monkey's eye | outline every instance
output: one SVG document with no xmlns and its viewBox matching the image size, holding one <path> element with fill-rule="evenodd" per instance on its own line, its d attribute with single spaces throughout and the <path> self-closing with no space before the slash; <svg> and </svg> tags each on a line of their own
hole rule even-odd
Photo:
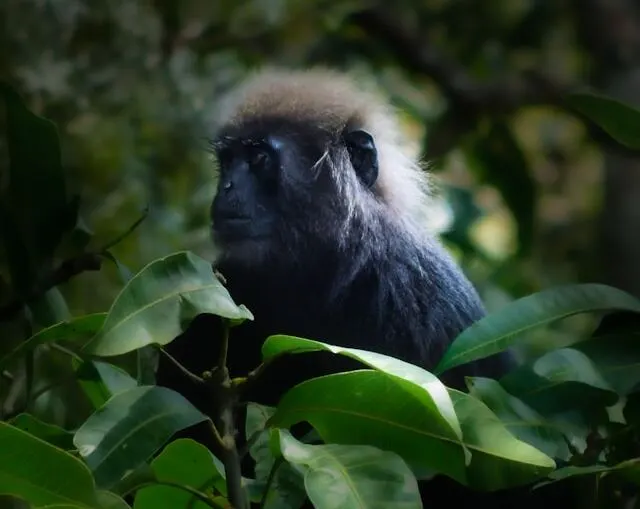
<svg viewBox="0 0 640 509">
<path fill-rule="evenodd" d="M 269 154 L 265 151 L 261 149 L 257 148 L 252 150 L 249 157 L 249 163 L 253 168 L 258 168 L 266 166 L 269 162 Z"/>
<path fill-rule="evenodd" d="M 265 146 L 255 146 L 250 149 L 247 161 L 253 171 L 258 172 L 261 176 L 269 178 L 273 176 L 274 170 L 274 164 L 273 166 L 274 159 L 270 151 Z"/>
</svg>

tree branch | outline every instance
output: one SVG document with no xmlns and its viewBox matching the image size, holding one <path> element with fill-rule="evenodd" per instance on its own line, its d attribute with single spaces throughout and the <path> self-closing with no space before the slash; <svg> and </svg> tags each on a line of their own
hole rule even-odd
<svg viewBox="0 0 640 509">
<path fill-rule="evenodd" d="M 569 88 L 543 72 L 537 71 L 508 76 L 486 83 L 477 82 L 457 63 L 449 59 L 420 35 L 413 33 L 401 24 L 388 8 L 375 8 L 355 14 L 350 20 L 377 40 L 381 40 L 394 54 L 397 61 L 406 68 L 430 77 L 439 87 L 455 108 L 470 110 L 477 115 L 482 112 L 501 113 L 512 111 L 524 105 L 549 104 L 559 104 L 561 98 Z"/>
<path fill-rule="evenodd" d="M 83 253 L 77 256 L 64 261 L 46 277 L 41 281 L 25 296 L 21 298 L 16 298 L 4 305 L 0 307 L 0 322 L 11 320 L 26 305 L 37 299 L 53 288 L 68 281 L 74 277 L 86 271 L 97 271 L 101 269 L 102 265 L 102 259 L 105 255 L 108 249 L 112 248 L 135 230 L 146 218 L 148 214 L 148 206 L 143 212 L 142 216 L 134 221 L 124 232 L 94 252 Z"/>
<path fill-rule="evenodd" d="M 0 307 L 0 321 L 4 321 L 12 319 L 23 307 L 43 295 L 49 290 L 67 281 L 85 271 L 95 271 L 100 270 L 102 264 L 102 260 L 100 255 L 96 253 L 85 253 L 70 259 L 63 262 L 46 277 L 40 283 L 35 289 L 28 293 L 27 297 L 15 299 Z"/>
</svg>

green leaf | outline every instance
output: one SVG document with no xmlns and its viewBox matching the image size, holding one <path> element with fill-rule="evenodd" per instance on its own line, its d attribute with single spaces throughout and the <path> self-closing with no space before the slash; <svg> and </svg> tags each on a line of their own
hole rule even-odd
<svg viewBox="0 0 640 509">
<path fill-rule="evenodd" d="M 640 149 L 640 111 L 612 98 L 591 92 L 580 92 L 568 95 L 566 99 L 569 106 L 581 113 L 593 121 L 618 142 L 631 149 Z"/>
<path fill-rule="evenodd" d="M 189 252 L 180 252 L 157 260 L 148 265 L 132 278 L 120 293 L 109 311 L 103 327 L 84 349 L 88 353 L 101 356 L 120 355 L 153 344 L 166 345 L 181 333 L 189 322 L 199 314 L 210 313 L 237 321 L 254 318 L 243 305 L 237 306 L 226 289 L 214 274 L 210 263 Z"/>
<path fill-rule="evenodd" d="M 127 474 L 119 481 L 111 487 L 110 491 L 124 497 L 132 494 L 146 485 L 156 481 L 155 475 L 149 463 L 145 462 L 135 469 Z"/>
<path fill-rule="evenodd" d="M 484 358 L 507 349 L 526 333 L 535 328 L 566 317 L 585 312 L 601 312 L 613 310 L 624 310 L 640 312 L 640 300 L 620 290 L 602 284 L 582 284 L 554 288 L 530 295 L 512 302 L 499 311 L 491 314 L 474 323 L 457 337 L 447 350 L 434 371 L 438 374 L 459 365 L 465 364 L 478 359 Z"/>
<path fill-rule="evenodd" d="M 544 476 L 555 468 L 555 461 L 532 446 L 514 437 L 484 403 L 467 394 L 449 388 L 456 412 L 461 422 L 465 446 L 472 452 L 471 462 L 467 468 L 467 485 L 474 489 L 484 491 L 493 491 L 526 484 Z"/>
<path fill-rule="evenodd" d="M 332 443 L 372 445 L 399 454 L 412 468 L 420 478 L 433 474 L 434 469 L 464 483 L 465 452 L 459 438 L 433 405 L 426 405 L 416 386 L 395 376 L 372 370 L 359 370 L 320 377 L 303 382 L 287 392 L 281 400 L 269 424 L 275 427 L 288 427 L 303 420 L 309 422 L 325 442 Z"/>
<path fill-rule="evenodd" d="M 572 348 L 563 348 L 548 352 L 529 365 L 524 365 L 500 379 L 500 383 L 510 394 L 523 400 L 540 412 L 547 413 L 561 412 L 570 409 L 611 406 L 618 400 L 618 396 L 588 357 L 579 351 Z"/>
<path fill-rule="evenodd" d="M 128 471 L 136 469 L 160 448 L 174 433 L 208 419 L 179 394 L 167 388 L 146 386 L 135 388 L 119 393 L 109 400 L 107 404 L 95 412 L 77 431 L 74 437 L 74 443 L 92 471 L 99 486 L 107 489 L 123 478 Z"/>
<path fill-rule="evenodd" d="M 78 382 L 91 402 L 94 408 L 99 408 L 105 404 L 113 395 L 133 388 L 137 386 L 136 380 L 132 378 L 121 368 L 105 362 L 97 361 L 86 361 L 79 363 L 74 358 L 73 363 L 76 370 Z"/>
<path fill-rule="evenodd" d="M 490 185 L 499 191 L 505 203 L 513 215 L 518 225 L 518 248 L 521 255 L 529 253 L 534 238 L 536 193 L 537 186 L 533 178 L 529 163 L 508 124 L 502 121 L 492 120 L 487 132 L 481 132 L 465 152 L 466 158 L 470 166 L 482 182 Z"/>
<path fill-rule="evenodd" d="M 601 474 L 606 475 L 612 473 L 621 473 L 632 478 L 638 474 L 640 466 L 640 459 L 634 458 L 611 466 L 603 465 L 575 466 L 569 466 L 558 469 L 548 475 L 549 480 L 544 481 L 537 484 L 534 489 L 574 477 L 596 474 Z"/>
<path fill-rule="evenodd" d="M 98 501 L 100 509 L 130 509 L 130 507 L 121 497 L 114 493 L 107 491 L 103 490 L 99 490 L 97 493 Z"/>
<path fill-rule="evenodd" d="M 262 354 L 265 361 L 279 355 L 287 353 L 301 353 L 321 350 L 346 356 L 357 360 L 388 375 L 406 391 L 412 393 L 440 424 L 451 428 L 451 439 L 461 438 L 461 431 L 457 416 L 454 411 L 452 402 L 446 388 L 438 378 L 422 368 L 395 358 L 377 353 L 363 350 L 341 347 L 306 339 L 282 335 L 275 335 L 267 338 L 262 347 Z"/>
<path fill-rule="evenodd" d="M 52 122 L 34 114 L 28 110 L 19 94 L 6 84 L 0 83 L 0 97 L 4 100 L 7 122 L 6 136 L 10 163 L 8 184 L 4 201 L 9 204 L 7 211 L 23 238 L 29 257 L 27 266 L 32 274 L 38 274 L 50 265 L 54 252 L 64 233 L 72 228 L 76 221 L 74 206 L 67 204 L 66 185 L 62 166 L 59 142 L 56 127 Z M 19 275 L 19 279 L 26 283 L 29 276 Z"/>
<path fill-rule="evenodd" d="M 612 335 L 602 336 L 572 344 L 571 348 L 587 356 L 600 374 L 611 388 L 621 395 L 629 394 L 636 387 L 640 385 L 640 333 L 628 333 L 623 335 Z"/>
<path fill-rule="evenodd" d="M 280 458 L 273 463 L 272 468 L 277 469 L 267 484 L 268 479 L 262 480 L 255 480 L 253 486 L 261 495 L 258 501 L 262 503 L 264 490 L 269 489 L 261 509 L 298 509 L 302 507 L 307 498 L 307 494 L 304 485 L 304 476 L 293 466 Z"/>
<path fill-rule="evenodd" d="M 399 509 L 422 508 L 418 485 L 413 474 L 404 461 L 395 453 L 378 449 L 368 445 L 340 445 L 332 444 L 310 445 L 299 442 L 287 430 L 279 430 L 279 445 L 283 456 L 289 462 L 304 467 L 304 484 L 309 498 L 316 509 L 330 509 L 356 507 L 391 507 Z"/>
<path fill-rule="evenodd" d="M 275 459 L 269 448 L 269 439 L 270 431 L 267 426 L 267 422 L 275 414 L 275 408 L 259 405 L 251 402 L 247 404 L 247 411 L 245 429 L 245 435 L 250 442 L 249 452 L 251 456 L 256 462 L 255 471 L 256 479 L 260 481 L 266 481 Z"/>
<path fill-rule="evenodd" d="M 56 324 L 41 330 L 27 340 L 23 342 L 16 348 L 0 360 L 0 370 L 5 369 L 16 358 L 35 348 L 40 345 L 53 342 L 64 342 L 75 341 L 82 342 L 87 340 L 95 335 L 102 325 L 106 317 L 106 313 L 96 313 L 77 317 L 67 321 Z"/>
<path fill-rule="evenodd" d="M 509 431 L 517 438 L 533 446 L 553 458 L 568 460 L 571 454 L 561 431 L 554 422 L 546 420 L 543 416 L 520 400 L 510 394 L 496 381 L 488 378 L 470 377 L 466 379 L 470 395 L 483 402 L 502 422 Z"/>
<path fill-rule="evenodd" d="M 22 498 L 34 507 L 41 507 L 56 504 L 92 509 L 96 508 L 96 500 L 95 487 L 89 470 L 81 461 L 69 454 L 9 424 L 0 421 L 0 493 Z"/>
<path fill-rule="evenodd" d="M 31 302 L 28 307 L 31 311 L 34 323 L 40 326 L 47 327 L 54 325 L 60 322 L 66 321 L 72 318 L 67 305 L 66 300 L 58 288 L 54 287 L 49 290 L 39 298 Z"/>
<path fill-rule="evenodd" d="M 167 445 L 159 456 L 152 461 L 151 466 L 158 480 L 180 484 L 190 487 L 206 495 L 214 486 L 222 484 L 224 487 L 224 479 L 220 476 L 213 463 L 211 453 L 207 448 L 192 440 L 186 439 L 179 439 Z M 143 488 L 136 493 L 134 509 L 178 509 L 182 508 L 209 509 L 207 505 L 193 495 L 176 487 L 161 485 L 151 485 Z"/>
<path fill-rule="evenodd" d="M 73 433 L 70 432 L 58 426 L 44 422 L 29 414 L 21 413 L 9 421 L 9 424 L 38 438 L 54 446 L 67 451 L 75 449 L 73 442 Z"/>
<path fill-rule="evenodd" d="M 265 489 L 269 490 L 267 495 L 264 499 L 263 509 L 293 509 L 301 507 L 307 497 L 304 487 L 303 477 L 293 466 L 285 462 L 280 457 L 278 462 L 270 446 L 271 431 L 267 426 L 268 420 L 275 414 L 275 408 L 249 403 L 247 407 L 245 434 L 251 441 L 249 452 L 256 463 L 255 468 L 255 479 L 251 486 L 251 492 L 258 492 L 260 502 Z M 277 469 L 270 479 L 270 475 L 273 468 Z"/>
<path fill-rule="evenodd" d="M 160 355 L 159 350 L 151 346 L 147 346 L 139 349 L 135 352 L 136 360 L 136 378 L 139 385 L 156 385 L 156 373 Z"/>
</svg>

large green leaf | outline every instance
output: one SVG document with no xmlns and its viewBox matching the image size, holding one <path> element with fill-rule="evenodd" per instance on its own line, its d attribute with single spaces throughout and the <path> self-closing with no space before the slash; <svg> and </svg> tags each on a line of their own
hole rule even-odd
<svg viewBox="0 0 640 509">
<path fill-rule="evenodd" d="M 607 335 L 572 344 L 571 348 L 587 356 L 607 383 L 619 394 L 626 395 L 640 385 L 640 332 L 620 335 Z"/>
<path fill-rule="evenodd" d="M 465 451 L 459 438 L 433 405 L 426 405 L 423 398 L 416 392 L 416 386 L 398 377 L 374 370 L 361 370 L 330 375 L 309 380 L 296 386 L 285 394 L 269 424 L 276 427 L 288 427 L 298 422 L 307 421 L 314 427 L 325 442 L 334 443 L 371 445 L 398 453 L 413 469 L 420 478 L 429 475 L 435 471 L 444 473 L 464 483 Z"/>
<path fill-rule="evenodd" d="M 211 313 L 236 321 L 254 318 L 243 305 L 237 306 L 226 289 L 214 274 L 210 263 L 190 252 L 180 252 L 157 260 L 148 265 L 132 278 L 116 298 L 100 331 L 84 348 L 87 353 L 103 356 L 120 355 L 153 344 L 166 345 L 179 335 L 193 318 L 199 314 Z"/>
<path fill-rule="evenodd" d="M 469 394 L 483 402 L 502 422 L 509 431 L 517 438 L 535 447 L 551 457 L 567 460 L 570 456 L 570 452 L 561 431 L 555 423 L 546 419 L 535 410 L 510 394 L 496 381 L 488 378 L 470 377 L 466 379 L 469 390 Z"/>
<path fill-rule="evenodd" d="M 530 364 L 524 365 L 500 379 L 500 384 L 511 394 L 521 399 L 542 413 L 553 413 L 573 409 L 592 407 L 603 407 L 613 405 L 619 397 L 587 355 L 573 348 L 563 348 L 548 352 Z"/>
<path fill-rule="evenodd" d="M 68 306 L 64 297 L 58 288 L 55 287 L 50 289 L 38 298 L 30 302 L 28 306 L 31 313 L 31 319 L 33 323 L 41 327 L 49 327 L 64 321 L 72 319 Z"/>
<path fill-rule="evenodd" d="M 124 370 L 117 366 L 105 362 L 94 360 L 89 360 L 81 362 L 73 359 L 73 364 L 77 374 L 77 379 L 80 385 L 95 409 L 102 407 L 113 395 L 130 389 L 138 385 L 136 380 L 129 376 Z"/>
<path fill-rule="evenodd" d="M 640 472 L 640 458 L 635 458 L 613 465 L 605 465 L 569 466 L 558 469 L 548 475 L 549 480 L 538 483 L 535 488 L 541 487 L 573 477 L 590 475 L 595 474 L 599 474 L 606 475 L 612 473 L 621 473 L 629 477 L 638 479 Z"/>
<path fill-rule="evenodd" d="M 130 509 L 130 507 L 121 497 L 114 493 L 104 490 L 98 490 L 97 495 L 99 504 L 101 509 Z"/>
<path fill-rule="evenodd" d="M 454 405 L 462 426 L 465 445 L 471 450 L 472 458 L 467 470 L 467 485 L 476 490 L 491 491 L 503 489 L 529 483 L 545 475 L 555 468 L 555 461 L 534 447 L 514 437 L 484 403 L 469 395 L 449 388 Z"/>
<path fill-rule="evenodd" d="M 126 473 L 137 468 L 159 449 L 174 433 L 208 419 L 179 394 L 167 388 L 150 386 L 134 388 L 117 394 L 91 416 L 77 431 L 74 437 L 74 443 L 90 467 L 99 486 L 109 488 L 124 477 Z"/>
<path fill-rule="evenodd" d="M 322 350 L 350 357 L 359 361 L 390 376 L 394 382 L 402 386 L 403 390 L 410 392 L 439 423 L 439 426 L 448 426 L 451 432 L 450 437 L 461 438 L 461 429 L 450 398 L 446 388 L 438 378 L 422 368 L 395 358 L 377 353 L 358 349 L 340 347 L 312 340 L 282 335 L 275 335 L 267 338 L 262 347 L 262 354 L 265 361 L 285 353 L 301 353 Z"/>
<path fill-rule="evenodd" d="M 11 425 L 32 435 L 50 444 L 63 450 L 70 450 L 75 449 L 73 442 L 73 434 L 70 432 L 56 425 L 44 422 L 29 414 L 21 413 L 9 421 Z"/>
<path fill-rule="evenodd" d="M 483 318 L 469 327 L 458 336 L 447 350 L 434 371 L 436 373 L 441 373 L 456 366 L 489 356 L 504 350 L 514 344 L 522 335 L 539 326 L 580 313 L 619 310 L 626 310 L 640 313 L 640 300 L 620 290 L 602 284 L 582 284 L 554 288 L 530 295 L 512 302 L 502 309 Z"/>
<path fill-rule="evenodd" d="M 249 451 L 256 463 L 255 468 L 255 479 L 251 487 L 253 492 L 260 492 L 260 502 L 264 498 L 262 509 L 296 509 L 301 507 L 307 497 L 304 487 L 304 480 L 302 475 L 289 463 L 282 461 L 277 461 L 270 446 L 271 430 L 267 427 L 268 421 L 274 414 L 275 408 L 249 403 L 247 407 L 247 413 L 245 431 L 246 437 L 251 440 Z M 268 489 L 267 496 L 263 497 L 264 489 Z M 276 471 L 272 474 L 274 467 Z"/>
<path fill-rule="evenodd" d="M 580 92 L 568 95 L 566 101 L 570 106 L 592 120 L 617 141 L 628 148 L 635 149 L 640 149 L 640 111 L 615 99 L 591 92 Z"/>
<path fill-rule="evenodd" d="M 23 269 L 28 270 L 29 274 L 12 272 L 14 285 L 28 288 L 33 279 L 42 273 L 42 269 L 49 267 L 56 247 L 65 233 L 74 227 L 76 220 L 76 207 L 68 202 L 57 130 L 53 123 L 29 111 L 19 94 L 6 84 L 0 82 L 0 99 L 4 100 L 6 116 L 6 135 L 9 159 L 8 185 L 2 200 L 7 204 L 5 211 L 19 232 L 27 252 L 28 260 L 23 261 Z"/>
<path fill-rule="evenodd" d="M 0 421 L 0 493 L 22 498 L 36 508 L 57 504 L 89 509 L 96 509 L 97 503 L 94 483 L 89 470 L 82 462 L 70 454 L 11 425 Z"/>
<path fill-rule="evenodd" d="M 63 342 L 74 341 L 83 342 L 89 339 L 99 331 L 103 324 L 106 317 L 106 313 L 97 313 L 77 317 L 67 321 L 61 322 L 41 330 L 22 343 L 12 351 L 0 360 L 0 370 L 4 369 L 14 360 L 18 357 L 40 345 L 55 342 Z"/>
<path fill-rule="evenodd" d="M 219 474 L 212 460 L 212 454 L 205 446 L 188 439 L 179 439 L 167 445 L 159 456 L 152 461 L 151 466 L 158 480 L 186 486 L 196 490 L 205 496 L 217 485 L 224 484 L 224 480 Z M 162 485 L 150 485 L 138 491 L 135 498 L 134 509 L 208 509 L 208 505 L 190 493 L 177 487 Z"/>
<path fill-rule="evenodd" d="M 397 454 L 367 445 L 342 445 L 332 444 L 310 445 L 297 441 L 287 430 L 279 430 L 279 444 L 281 453 L 287 461 L 304 467 L 304 485 L 310 500 L 317 509 L 340 509 L 374 507 L 385 507 L 401 509 L 421 508 L 422 504 L 416 480 L 413 474 L 404 461 Z"/>
</svg>

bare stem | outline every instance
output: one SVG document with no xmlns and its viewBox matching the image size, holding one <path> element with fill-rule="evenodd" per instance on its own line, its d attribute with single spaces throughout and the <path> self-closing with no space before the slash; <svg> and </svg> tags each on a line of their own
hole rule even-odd
<svg viewBox="0 0 640 509">
<path fill-rule="evenodd" d="M 225 319 L 222 320 L 223 326 L 223 335 L 220 356 L 218 364 L 218 368 L 222 370 L 226 367 L 228 353 L 229 347 L 229 338 L 230 328 L 229 321 Z"/>
<path fill-rule="evenodd" d="M 141 216 L 135 221 L 123 232 L 100 248 L 99 252 L 103 252 L 113 247 L 119 243 L 127 237 L 145 220 L 148 215 L 149 209 L 150 208 L 146 207 L 143 212 Z"/>
<path fill-rule="evenodd" d="M 155 346 L 159 351 L 187 377 L 194 382 L 201 384 L 205 383 L 204 379 L 196 375 L 190 371 L 185 367 L 176 359 L 164 349 L 159 346 Z"/>
</svg>

